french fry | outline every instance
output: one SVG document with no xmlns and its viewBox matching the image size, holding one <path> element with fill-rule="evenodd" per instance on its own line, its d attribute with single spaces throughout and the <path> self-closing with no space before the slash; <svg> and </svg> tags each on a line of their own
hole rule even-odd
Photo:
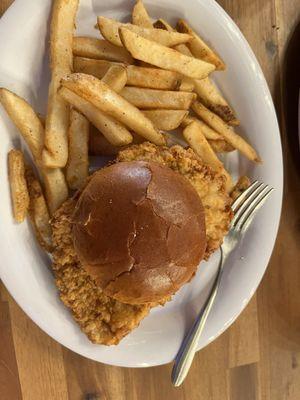
<svg viewBox="0 0 300 400">
<path fill-rule="evenodd" d="M 12 92 L 4 88 L 0 88 L 0 101 L 9 116 L 13 122 L 22 134 L 23 137 L 35 159 L 39 159 L 43 148 L 44 136 L 44 128 L 39 118 L 30 105 L 23 99 Z"/>
<path fill-rule="evenodd" d="M 219 116 L 227 123 L 230 125 L 238 125 L 239 123 L 232 109 L 214 84 L 209 77 L 199 80 L 194 80 L 194 89 L 198 96 L 200 100 L 206 107 Z"/>
<path fill-rule="evenodd" d="M 41 172 L 44 184 L 47 202 L 48 207 L 51 215 L 57 210 L 68 197 L 68 189 L 64 173 L 63 173 L 62 169 L 56 168 L 42 168 Z"/>
<path fill-rule="evenodd" d="M 166 90 L 177 90 L 182 87 L 185 81 L 185 77 L 176 72 L 158 69 L 159 68 L 146 68 L 133 65 L 129 65 L 126 67 L 127 73 L 127 85 L 132 86 Z M 112 65 L 121 65 L 113 62 L 102 60 L 96 60 L 78 57 L 75 57 L 74 62 L 74 72 L 78 72 L 92 75 L 101 80 L 105 74 Z M 193 90 L 193 84 L 185 87 L 185 88 Z"/>
<path fill-rule="evenodd" d="M 223 139 L 218 139 L 216 140 L 208 140 L 209 143 L 215 153 L 224 153 L 231 152 L 235 150 L 235 148 Z"/>
<path fill-rule="evenodd" d="M 75 110 L 76 109 L 71 109 L 70 118 L 70 125 L 68 134 L 69 136 L 69 153 L 68 162 L 66 168 L 66 177 L 69 188 L 76 190 L 82 188 L 84 185 L 88 176 L 89 163 L 88 156 L 89 127 L 89 121 L 80 113 Z"/>
<path fill-rule="evenodd" d="M 60 187 L 56 188 L 55 185 L 51 185 L 47 184 L 47 200 L 49 208 L 55 211 L 54 208 L 60 205 L 67 198 L 68 194 L 67 184 L 66 183 L 63 172 L 59 169 L 49 169 L 43 167 L 41 158 L 42 154 L 44 135 L 44 129 L 39 117 L 28 103 L 23 99 L 5 89 L 1 89 L 0 94 L 1 100 L 4 99 L 3 103 L 9 115 L 18 128 L 29 148 L 36 164 L 40 170 L 44 178 L 45 186 L 46 184 L 48 174 L 59 177 L 58 182 L 60 183 Z"/>
<path fill-rule="evenodd" d="M 119 36 L 119 28 L 124 27 L 129 30 L 141 36 L 152 40 L 161 44 L 165 46 L 174 46 L 181 43 L 185 43 L 192 39 L 191 35 L 174 32 L 168 32 L 164 30 L 157 29 L 151 28 L 144 28 L 136 25 L 120 23 L 118 21 L 101 16 L 97 20 L 99 29 L 104 38 L 113 44 L 117 46 L 123 46 Z"/>
<path fill-rule="evenodd" d="M 131 56 L 126 49 L 112 44 L 106 40 L 89 37 L 74 37 L 73 44 L 73 54 L 76 56 L 85 57 L 93 59 L 107 60 L 110 61 L 123 62 L 128 64 L 132 64 L 133 60 Z"/>
<path fill-rule="evenodd" d="M 250 145 L 240 136 L 234 132 L 232 128 L 225 123 L 220 117 L 213 113 L 198 101 L 195 101 L 192 106 L 192 108 L 197 115 L 216 131 L 230 144 L 237 149 L 243 154 L 250 160 L 260 163 L 261 159 L 251 145 Z"/>
<path fill-rule="evenodd" d="M 154 126 L 151 121 L 144 116 L 141 111 L 127 101 L 121 96 L 109 88 L 106 84 L 94 77 L 88 75 L 76 73 L 63 78 L 61 82 L 63 87 L 67 88 L 88 101 L 101 111 L 115 118 L 126 126 L 147 139 L 158 145 L 166 144 L 163 136 Z"/>
<path fill-rule="evenodd" d="M 171 91 L 151 89 L 132 87 L 125 87 L 120 93 L 125 99 L 135 106 L 142 109 L 151 109 L 155 108 L 160 109 L 175 109 L 180 110 L 189 108 L 193 100 L 195 100 L 196 96 L 194 93 L 177 91 Z"/>
<path fill-rule="evenodd" d="M 93 59 L 82 57 L 75 57 L 74 60 L 74 72 L 84 73 L 87 74 L 92 75 L 98 78 L 98 79 L 102 79 L 103 77 L 107 72 L 111 66 L 116 65 L 124 65 L 112 61 L 102 60 Z"/>
<path fill-rule="evenodd" d="M 223 140 L 221 135 L 213 129 L 208 125 L 202 121 L 194 117 L 186 116 L 188 117 L 185 117 L 181 124 L 182 127 L 186 127 L 189 124 L 193 122 L 196 122 L 199 126 L 206 139 L 211 140 Z"/>
<path fill-rule="evenodd" d="M 120 123 L 114 118 L 106 114 L 97 108 L 91 103 L 83 98 L 79 96 L 74 92 L 64 87 L 59 90 L 61 96 L 69 103 L 84 115 L 106 138 L 112 145 L 117 146 L 123 146 L 132 142 L 132 135 L 125 126 Z"/>
<path fill-rule="evenodd" d="M 170 32 L 176 32 L 176 30 L 167 22 L 163 19 L 159 19 L 154 23 L 154 27 L 157 28 L 166 30 Z M 193 55 L 186 44 L 180 44 L 173 47 L 173 48 L 183 54 L 190 57 L 194 57 Z"/>
<path fill-rule="evenodd" d="M 25 175 L 30 199 L 29 210 L 29 216 L 35 232 L 36 237 L 42 248 L 50 252 L 52 249 L 52 231 L 50 223 L 50 217 L 49 213 L 41 185 L 39 181 L 36 177 L 33 171 L 30 167 L 26 167 Z"/>
<path fill-rule="evenodd" d="M 218 158 L 213 150 L 210 146 L 207 140 L 202 132 L 199 124 L 195 121 L 186 126 L 186 127 L 183 131 L 183 135 L 185 139 L 190 146 L 194 151 L 201 159 L 204 163 L 210 166 L 213 170 L 218 172 L 224 175 L 226 179 L 226 188 L 228 192 L 232 189 L 233 185 L 231 177 L 225 169 L 223 164 Z"/>
<path fill-rule="evenodd" d="M 17 223 L 23 222 L 27 214 L 29 205 L 29 196 L 25 176 L 25 169 L 23 153 L 18 150 L 11 150 L 8 154 L 8 161 L 9 181 L 10 185 L 13 208 L 13 212 L 14 218 Z"/>
<path fill-rule="evenodd" d="M 57 93 L 60 84 L 60 80 L 64 75 L 72 72 L 73 58 L 73 32 L 75 24 L 75 19 L 79 0 L 55 0 L 53 4 L 50 32 L 50 46 L 51 72 L 52 76 L 49 88 L 48 107 L 46 121 L 44 148 L 42 155 L 43 164 L 47 167 L 56 168 L 65 166 L 68 158 L 68 141 L 67 136 L 69 121 L 69 106 Z"/>
<path fill-rule="evenodd" d="M 187 23 L 184 19 L 180 19 L 177 24 L 177 30 L 183 33 L 187 33 L 193 37 L 193 38 L 188 45 L 191 51 L 194 56 L 207 62 L 215 65 L 216 70 L 224 70 L 226 67 L 224 63 L 220 57 L 203 41 Z"/>
<path fill-rule="evenodd" d="M 125 28 L 120 28 L 119 31 L 120 37 L 124 46 L 131 54 L 134 58 L 151 64 L 161 68 L 177 72 L 189 77 L 199 79 L 207 77 L 209 73 L 215 69 L 214 65 L 205 62 L 201 60 L 186 56 L 173 49 L 167 47 L 147 39 Z"/>
<path fill-rule="evenodd" d="M 187 110 L 162 110 L 156 109 L 154 110 L 142 110 L 143 114 L 152 121 L 156 128 L 161 130 L 168 131 L 178 128 L 182 121 L 187 116 L 188 112 Z"/>
<path fill-rule="evenodd" d="M 103 77 L 101 82 L 103 82 L 116 92 L 118 93 L 122 91 L 122 90 L 125 86 L 127 81 L 127 71 L 125 67 L 121 65 L 112 65 Z"/>
<path fill-rule="evenodd" d="M 132 24 L 147 28 L 151 28 L 153 27 L 152 22 L 142 1 L 141 0 L 137 0 L 132 12 Z"/>
</svg>

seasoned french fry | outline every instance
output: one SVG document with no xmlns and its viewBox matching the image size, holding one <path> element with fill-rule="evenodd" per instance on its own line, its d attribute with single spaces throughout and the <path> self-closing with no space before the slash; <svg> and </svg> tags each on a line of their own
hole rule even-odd
<svg viewBox="0 0 300 400">
<path fill-rule="evenodd" d="M 30 105 L 23 99 L 12 92 L 4 88 L 0 88 L 0 101 L 3 106 L 11 119 L 16 126 L 20 131 L 28 146 L 35 159 L 39 159 L 43 148 L 44 136 L 44 129 L 42 124 L 39 118 Z"/>
<path fill-rule="evenodd" d="M 196 97 L 194 93 L 177 91 L 171 91 L 150 89 L 133 87 L 125 87 L 120 93 L 122 97 L 123 97 L 132 104 L 139 108 L 144 109 L 162 108 L 163 109 L 178 109 L 176 110 L 188 109 L 195 98 Z"/>
<path fill-rule="evenodd" d="M 153 27 L 152 22 L 142 1 L 141 0 L 137 0 L 132 12 L 132 24 L 147 28 L 151 28 Z"/>
<path fill-rule="evenodd" d="M 119 31 L 120 37 L 124 46 L 131 54 L 134 58 L 151 64 L 161 68 L 177 72 L 192 78 L 201 79 L 208 76 L 208 74 L 214 70 L 215 66 L 198 59 L 186 56 L 175 50 L 162 45 L 138 35 L 125 28 L 120 28 Z"/>
<path fill-rule="evenodd" d="M 174 32 L 168 32 L 164 30 L 151 28 L 144 28 L 136 25 L 128 24 L 124 24 L 112 19 L 110 19 L 102 16 L 98 18 L 98 26 L 100 31 L 104 38 L 113 44 L 117 46 L 123 46 L 119 36 L 119 28 L 124 27 L 128 30 L 132 31 L 141 36 L 152 40 L 161 44 L 165 46 L 174 46 L 181 43 L 185 43 L 192 39 L 191 35 Z"/>
<path fill-rule="evenodd" d="M 102 60 L 93 59 L 82 57 L 75 57 L 74 60 L 74 72 L 78 72 L 87 74 L 92 75 L 98 78 L 98 79 L 102 79 L 103 77 L 107 72 L 111 66 L 116 65 L 124 65 L 112 61 Z"/>
<path fill-rule="evenodd" d="M 219 139 L 215 140 L 208 140 L 210 145 L 215 152 L 216 153 L 224 153 L 231 152 L 235 150 L 235 148 L 223 139 Z"/>
<path fill-rule="evenodd" d="M 68 189 L 66 181 L 65 176 L 62 170 L 58 168 L 43 168 L 41 171 L 42 176 L 45 188 L 47 203 L 51 215 L 57 210 L 68 197 Z"/>
<path fill-rule="evenodd" d="M 143 114 L 152 121 L 156 128 L 161 130 L 168 131 L 178 128 L 181 123 L 188 113 L 188 111 L 184 110 L 162 110 L 156 109 L 154 110 L 142 110 Z"/>
<path fill-rule="evenodd" d="M 169 24 L 163 19 L 159 19 L 154 23 L 154 27 L 157 28 L 166 30 L 170 32 L 176 32 L 176 30 Z M 183 54 L 190 57 L 193 57 L 193 55 L 186 44 L 180 44 L 173 47 L 173 48 Z"/>
<path fill-rule="evenodd" d="M 36 237 L 42 248 L 43 248 L 47 251 L 52 251 L 52 231 L 50 223 L 50 217 L 49 213 L 41 185 L 39 181 L 36 177 L 33 171 L 30 167 L 26 167 L 25 175 L 30 199 L 29 210 L 29 216 L 34 229 Z"/>
<path fill-rule="evenodd" d="M 206 138 L 206 139 L 211 140 L 223 140 L 221 135 L 213 129 L 208 125 L 202 121 L 194 117 L 186 116 L 188 117 L 185 117 L 181 124 L 183 128 L 184 127 L 193 122 L 195 122 L 199 125 L 202 132 Z"/>
<path fill-rule="evenodd" d="M 229 192 L 232 189 L 233 185 L 231 177 L 225 169 L 223 164 L 218 158 L 213 150 L 210 146 L 207 140 L 202 132 L 199 124 L 195 121 L 186 126 L 186 127 L 183 131 L 183 135 L 185 139 L 190 146 L 198 156 L 202 159 L 204 163 L 210 166 L 213 170 L 218 172 L 226 177 L 226 188 Z"/>
<path fill-rule="evenodd" d="M 23 153 L 21 151 L 12 149 L 8 154 L 8 161 L 9 181 L 10 185 L 13 208 L 13 213 L 15 221 L 19 223 L 23 222 L 27 214 L 28 209 L 29 205 L 29 196 L 25 176 L 25 169 Z"/>
<path fill-rule="evenodd" d="M 127 85 L 132 86 L 166 90 L 177 90 L 185 84 L 185 77 L 176 72 L 158 69 L 159 68 L 146 68 L 133 65 L 126 66 L 127 74 Z M 116 63 L 103 60 L 95 60 L 79 57 L 74 58 L 74 71 L 87 74 L 92 75 L 101 80 L 105 74 L 112 65 L 121 65 Z M 185 86 L 189 89 L 193 90 L 193 83 Z"/>
<path fill-rule="evenodd" d="M 155 128 L 151 121 L 144 116 L 141 111 L 124 99 L 124 98 L 113 91 L 104 83 L 96 78 L 89 75 L 76 73 L 68 76 L 62 79 L 62 85 L 88 101 L 101 111 L 115 118 L 126 126 L 147 139 L 158 145 L 163 145 L 165 142 L 163 135 Z"/>
<path fill-rule="evenodd" d="M 116 92 L 119 93 L 125 87 L 127 80 L 127 71 L 125 67 L 121 65 L 112 65 L 103 77 L 101 82 L 103 82 Z"/>
<path fill-rule="evenodd" d="M 106 40 L 89 37 L 74 37 L 73 44 L 73 54 L 76 56 L 85 57 L 93 59 L 107 60 L 110 61 L 122 62 L 132 64 L 133 60 L 131 56 L 126 49 L 112 44 Z"/>
<path fill-rule="evenodd" d="M 42 156 L 43 164 L 47 167 L 55 168 L 65 166 L 68 158 L 68 141 L 67 136 L 69 121 L 69 106 L 57 93 L 60 84 L 60 80 L 64 75 L 72 72 L 73 58 L 73 34 L 75 23 L 75 19 L 79 0 L 55 0 L 53 4 L 50 32 L 50 46 L 51 68 L 52 77 L 49 88 L 48 107 L 46 121 L 44 148 Z"/>
<path fill-rule="evenodd" d="M 204 106 L 199 102 L 197 101 L 193 103 L 192 108 L 197 115 L 216 131 L 230 144 L 237 149 L 243 154 L 250 160 L 257 162 L 261 162 L 260 158 L 254 149 L 240 136 L 234 132 L 232 128 L 225 123 L 220 117 L 213 113 Z"/>
<path fill-rule="evenodd" d="M 79 111 L 101 132 L 112 145 L 119 146 L 123 146 L 132 142 L 132 135 L 125 126 L 120 123 L 114 118 L 108 115 L 101 111 L 97 108 L 91 103 L 78 95 L 72 91 L 66 88 L 61 88 L 59 92 L 62 97 L 69 103 Z"/>
<path fill-rule="evenodd" d="M 226 67 L 224 63 L 220 57 L 203 41 L 187 23 L 184 19 L 180 19 L 177 24 L 177 29 L 179 32 L 186 33 L 190 34 L 193 38 L 188 45 L 193 55 L 198 58 L 215 65 L 217 70 L 224 70 Z"/>
<path fill-rule="evenodd" d="M 227 123 L 230 125 L 238 125 L 239 123 L 232 109 L 211 80 L 209 77 L 200 80 L 194 80 L 194 89 L 202 103 L 213 112 L 219 116 Z"/>
<path fill-rule="evenodd" d="M 89 122 L 82 114 L 78 112 L 74 109 L 71 109 L 70 118 L 70 125 L 68 134 L 69 136 L 69 153 L 68 162 L 66 168 L 66 177 L 68 184 L 69 188 L 76 190 L 82 188 L 84 185 L 88 176 L 89 163 L 88 156 L 89 127 Z"/>
<path fill-rule="evenodd" d="M 9 115 L 18 128 L 29 148 L 36 164 L 41 170 L 42 175 L 48 181 L 47 176 L 50 172 L 52 176 L 58 176 L 59 178 L 60 187 L 56 189 L 55 185 L 47 185 L 48 189 L 46 192 L 49 208 L 54 210 L 55 207 L 60 205 L 68 197 L 68 191 L 63 172 L 59 169 L 52 169 L 44 168 L 41 160 L 44 136 L 44 129 L 39 117 L 28 103 L 23 99 L 2 88 L 0 92 L 1 100 L 4 99 L 5 106 Z"/>
</svg>

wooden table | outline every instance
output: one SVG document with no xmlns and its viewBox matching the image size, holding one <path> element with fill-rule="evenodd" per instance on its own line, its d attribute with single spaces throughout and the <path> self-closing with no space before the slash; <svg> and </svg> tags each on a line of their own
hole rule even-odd
<svg viewBox="0 0 300 400">
<path fill-rule="evenodd" d="M 255 296 L 237 321 L 218 339 L 198 354 L 188 377 L 182 387 L 175 389 L 170 382 L 171 365 L 147 369 L 129 369 L 106 366 L 86 359 L 62 347 L 39 329 L 19 308 L 2 285 L 0 293 L 0 400 L 80 400 L 104 399 L 109 400 L 179 400 L 300 400 L 300 200 L 299 165 L 292 156 L 292 150 L 285 127 L 282 114 L 282 93 L 283 59 L 288 38 L 299 18 L 300 0 L 220 0 L 219 2 L 237 23 L 248 40 L 262 67 L 274 98 L 281 126 L 285 167 L 285 186 L 282 219 L 275 249 L 266 274 Z M 8 6 L 13 0 L 0 0 L 0 16 Z"/>
</svg>

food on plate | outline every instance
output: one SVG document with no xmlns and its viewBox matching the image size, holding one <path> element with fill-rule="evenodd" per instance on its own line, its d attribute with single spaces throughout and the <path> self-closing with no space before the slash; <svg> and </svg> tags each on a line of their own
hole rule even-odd
<svg viewBox="0 0 300 400">
<path fill-rule="evenodd" d="M 110 116 L 101 111 L 97 108 L 90 102 L 79 96 L 72 91 L 66 88 L 61 88 L 59 92 L 62 97 L 86 117 L 106 138 L 112 145 L 118 146 L 122 146 L 128 144 L 132 142 L 132 135 L 126 127 L 114 118 Z"/>
<path fill-rule="evenodd" d="M 68 137 L 69 115 L 69 106 L 65 101 L 58 93 L 61 78 L 65 75 L 72 72 L 73 58 L 73 33 L 75 25 L 75 19 L 78 6 L 79 0 L 54 0 L 52 10 L 52 14 L 50 30 L 50 54 L 51 80 L 49 88 L 44 144 L 44 149 L 42 155 L 43 163 L 45 167 L 55 168 L 65 167 L 68 157 Z"/>
<path fill-rule="evenodd" d="M 134 161 L 118 163 L 95 172 L 80 195 L 73 216 L 73 240 L 75 251 L 83 267 L 106 294 L 124 303 L 137 304 L 163 300 L 167 296 L 174 294 L 183 284 L 190 280 L 204 254 L 206 243 L 204 213 L 202 205 L 197 193 L 187 180 L 167 167 L 150 162 Z"/>
<path fill-rule="evenodd" d="M 242 137 L 234 132 L 232 128 L 228 125 L 218 116 L 209 110 L 202 104 L 198 101 L 193 103 L 192 107 L 195 113 L 222 136 L 227 142 L 237 149 L 249 159 L 249 160 L 257 162 L 261 162 L 260 158 L 252 146 L 245 141 Z"/>
<path fill-rule="evenodd" d="M 44 185 L 48 208 L 51 215 L 56 211 L 63 202 L 67 199 L 69 194 L 68 192 L 68 188 L 66 180 L 65 175 L 62 169 L 58 168 L 41 168 L 41 173 Z"/>
<path fill-rule="evenodd" d="M 250 185 L 251 184 L 250 179 L 246 176 L 241 176 L 235 185 L 231 193 L 231 197 L 233 200 L 233 201 L 237 199 Z"/>
<path fill-rule="evenodd" d="M 194 83 L 195 90 L 201 102 L 209 109 L 220 117 L 227 123 L 234 126 L 239 124 L 239 122 L 234 113 L 234 112 L 215 85 L 209 77 L 199 80 L 195 80 Z"/>
<path fill-rule="evenodd" d="M 197 124 L 206 138 L 206 139 L 215 140 L 222 139 L 222 136 L 208 125 L 201 120 L 198 119 L 194 117 L 190 117 L 189 115 L 186 117 L 185 117 L 181 124 L 184 129 L 187 125 L 188 125 L 193 122 L 197 123 Z"/>
<path fill-rule="evenodd" d="M 220 245 L 224 237 L 228 231 L 230 222 L 232 217 L 231 204 L 231 199 L 225 188 L 225 179 L 223 175 L 216 172 L 206 165 L 197 157 L 192 149 L 184 149 L 180 146 L 174 146 L 170 148 L 163 146 L 156 146 L 150 143 L 145 143 L 138 145 L 133 145 L 126 149 L 119 152 L 118 161 L 151 161 L 159 163 L 168 167 L 179 173 L 189 180 L 196 190 L 202 202 L 205 213 L 206 227 L 207 245 L 205 255 L 206 260 Z"/>
<path fill-rule="evenodd" d="M 36 160 L 40 159 L 43 147 L 44 141 L 44 128 L 42 123 L 40 119 L 29 104 L 23 99 L 12 92 L 4 88 L 0 88 L 0 102 L 8 114 L 9 116 L 21 133 L 29 148 L 33 156 Z"/>
<path fill-rule="evenodd" d="M 42 248 L 49 252 L 53 251 L 52 250 L 52 232 L 50 224 L 50 217 L 48 209 L 41 185 L 39 181 L 35 175 L 31 167 L 26 166 L 26 171 L 25 173 L 27 186 L 30 200 L 29 205 L 28 213 L 38 241 Z"/>
<path fill-rule="evenodd" d="M 122 97 L 108 87 L 107 85 L 96 78 L 88 75 L 76 73 L 65 77 L 61 80 L 62 86 L 74 92 L 91 103 L 97 108 L 115 118 L 126 126 L 147 139 L 159 145 L 165 144 L 165 140 L 163 136 L 154 126 L 151 121 L 144 116 L 141 111 L 127 101 Z"/>
<path fill-rule="evenodd" d="M 112 19 L 101 16 L 102 17 L 98 17 L 98 26 L 100 31 L 104 38 L 113 44 L 117 46 L 123 46 L 122 42 L 119 36 L 119 29 L 122 27 L 126 27 L 126 29 L 131 31 L 141 36 L 149 39 L 161 44 L 165 46 L 174 46 L 181 43 L 185 43 L 192 39 L 190 35 L 182 33 L 174 32 L 169 32 L 164 30 L 152 28 L 146 28 L 131 24 L 124 24 Z"/>
<path fill-rule="evenodd" d="M 131 87 L 125 87 L 119 94 L 132 104 L 139 108 L 144 109 L 174 109 L 176 110 L 189 109 L 192 102 L 196 97 L 195 93 L 186 92 L 180 91 L 172 91 L 152 89 L 145 88 Z"/>
<path fill-rule="evenodd" d="M 151 19 L 149 16 L 147 11 L 142 1 L 141 0 L 137 0 L 137 1 L 132 11 L 132 24 L 147 28 L 152 28 L 153 26 Z"/>
<path fill-rule="evenodd" d="M 154 89 L 171 90 L 176 90 L 180 88 L 184 78 L 181 74 L 171 71 L 163 70 L 156 68 L 149 68 L 132 65 L 126 66 L 127 78 L 126 86 L 134 86 Z M 78 72 L 92 75 L 101 80 L 111 66 L 117 64 L 112 62 L 103 60 L 96 60 L 79 57 L 75 57 L 74 62 L 74 72 Z"/>
<path fill-rule="evenodd" d="M 223 164 L 216 155 L 206 138 L 202 131 L 200 124 L 197 123 L 197 121 L 194 121 L 185 127 L 183 131 L 183 135 L 185 139 L 189 145 L 205 164 L 209 165 L 214 171 L 218 171 L 219 173 L 224 175 L 226 179 L 226 187 L 227 191 L 231 191 L 233 186 L 232 179 L 228 172 L 225 169 Z"/>
<path fill-rule="evenodd" d="M 23 222 L 26 217 L 28 211 L 29 203 L 29 196 L 25 176 L 25 167 L 23 154 L 21 151 L 12 149 L 8 154 L 8 167 L 9 179 L 13 209 L 13 213 L 15 221 L 19 223 Z"/>
<path fill-rule="evenodd" d="M 207 77 L 215 68 L 215 66 L 199 59 L 186 56 L 173 49 L 167 47 L 153 41 L 145 38 L 125 28 L 121 27 L 119 30 L 119 34 L 124 47 L 130 52 L 133 57 L 137 59 L 167 70 L 175 71 L 192 78 L 201 79 Z"/>
<path fill-rule="evenodd" d="M 108 70 L 104 76 L 103 75 L 102 82 L 103 82 L 107 85 L 113 90 L 118 93 L 122 91 L 122 90 L 125 86 L 127 82 L 127 70 L 124 66 L 120 65 L 112 65 Z"/>
<path fill-rule="evenodd" d="M 80 264 L 74 249 L 72 237 L 72 218 L 76 204 L 76 199 L 72 198 L 64 203 L 54 215 L 51 224 L 53 232 L 53 267 L 56 284 L 58 288 L 61 300 L 70 309 L 75 320 L 83 331 L 93 343 L 112 345 L 118 344 L 120 340 L 132 330 L 138 326 L 140 321 L 148 314 L 151 308 L 152 304 L 132 305 L 121 303 L 104 294 Z"/>
<path fill-rule="evenodd" d="M 210 144 L 210 145 L 216 153 L 226 153 L 231 152 L 235 150 L 235 148 L 223 139 L 215 139 L 211 140 L 208 140 Z"/>
<path fill-rule="evenodd" d="M 186 21 L 179 20 L 176 31 L 167 21 L 160 19 L 153 24 L 141 0 L 137 0 L 132 12 L 132 24 L 119 22 L 102 16 L 98 17 L 98 27 L 105 39 L 79 36 L 73 38 L 74 22 L 79 0 L 55 0 L 53 4 L 50 39 L 51 73 L 46 121 L 23 99 L 6 89 L 0 88 L 0 101 L 25 140 L 38 171 L 24 164 L 23 154 L 17 150 L 11 150 L 7 156 L 15 220 L 20 223 L 29 215 L 38 242 L 52 257 L 52 267 L 60 297 L 82 330 L 93 343 L 109 345 L 117 344 L 146 317 L 152 308 L 165 305 L 181 287 L 192 279 L 202 259 L 208 260 L 211 254 L 220 247 L 233 219 L 232 203 L 251 183 L 245 175 L 235 182 L 217 154 L 238 150 L 250 160 L 260 162 L 257 152 L 231 127 L 239 123 L 233 110 L 213 83 L 211 72 L 225 68 L 224 62 L 190 27 Z M 102 170 L 97 167 L 107 159 L 99 160 L 98 155 L 111 157 Z"/>
<path fill-rule="evenodd" d="M 86 57 L 90 59 L 96 59 L 127 63 L 130 64 L 134 61 L 131 56 L 127 50 L 121 47 L 112 44 L 106 40 L 89 37 L 74 37 L 73 42 L 73 53 L 75 56 Z"/>
<path fill-rule="evenodd" d="M 170 109 L 172 110 L 160 109 L 152 109 L 148 110 L 142 110 L 143 114 L 152 121 L 157 128 L 158 129 L 166 131 L 174 130 L 179 127 L 181 123 L 188 114 L 188 110 L 178 110 Z"/>
<path fill-rule="evenodd" d="M 71 109 L 70 116 L 70 123 L 68 135 L 69 145 L 68 160 L 66 168 L 66 177 L 69 188 L 74 190 L 79 189 L 84 186 L 85 183 L 88 176 L 89 165 L 88 154 L 89 130 L 89 121 L 80 113 L 74 109 Z"/>
<path fill-rule="evenodd" d="M 225 64 L 221 59 L 195 32 L 188 24 L 185 20 L 181 19 L 177 23 L 177 29 L 179 32 L 186 33 L 192 36 L 193 40 L 189 41 L 188 45 L 193 55 L 198 58 L 215 65 L 217 70 L 225 70 Z"/>
</svg>

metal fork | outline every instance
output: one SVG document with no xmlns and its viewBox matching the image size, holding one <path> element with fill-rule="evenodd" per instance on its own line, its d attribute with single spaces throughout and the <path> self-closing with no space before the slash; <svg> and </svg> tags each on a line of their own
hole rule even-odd
<svg viewBox="0 0 300 400">
<path fill-rule="evenodd" d="M 230 229 L 221 246 L 221 256 L 216 277 L 208 298 L 198 315 L 192 327 L 184 339 L 177 355 L 173 366 L 171 379 L 174 386 L 179 386 L 184 380 L 187 375 L 196 352 L 198 343 L 209 314 L 216 298 L 220 284 L 225 262 L 228 256 L 236 246 L 239 240 L 248 228 L 252 220 L 254 214 L 261 206 L 273 189 L 262 183 L 255 181 L 236 199 L 232 205 L 232 209 L 234 213 L 234 217 L 230 225 Z"/>
</svg>

